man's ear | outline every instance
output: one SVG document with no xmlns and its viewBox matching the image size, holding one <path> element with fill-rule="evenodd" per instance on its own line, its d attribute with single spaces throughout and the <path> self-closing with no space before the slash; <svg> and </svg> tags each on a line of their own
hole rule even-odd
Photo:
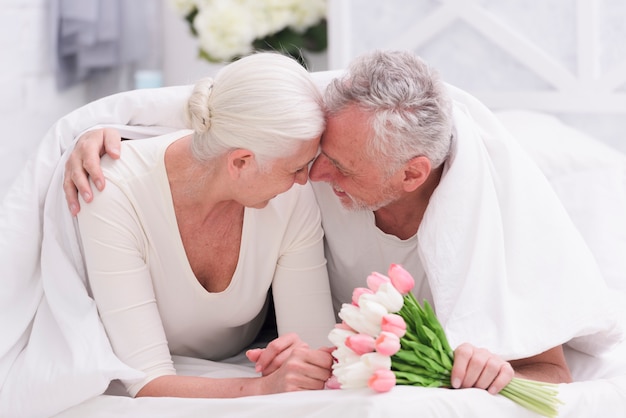
<svg viewBox="0 0 626 418">
<path fill-rule="evenodd" d="M 430 160 L 424 156 L 417 156 L 408 161 L 405 165 L 402 171 L 403 175 L 402 183 L 403 185 L 403 189 L 407 192 L 412 192 L 421 186 L 428 178 L 431 172 L 432 168 Z"/>
<path fill-rule="evenodd" d="M 245 172 L 249 171 L 253 168 L 256 167 L 256 163 L 254 155 L 251 151 L 244 149 L 236 149 L 229 152 L 227 156 L 227 165 L 229 174 L 234 178 L 238 178 Z"/>
</svg>

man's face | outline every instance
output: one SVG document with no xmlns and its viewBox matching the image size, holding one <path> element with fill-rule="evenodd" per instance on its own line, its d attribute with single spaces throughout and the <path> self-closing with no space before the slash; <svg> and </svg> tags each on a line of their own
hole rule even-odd
<svg viewBox="0 0 626 418">
<path fill-rule="evenodd" d="M 321 152 L 310 169 L 310 180 L 315 181 L 324 181 L 330 184 L 345 208 L 357 210 L 369 210 L 374 211 L 392 202 L 398 198 L 401 192 L 393 177 L 386 176 L 382 160 L 373 159 L 366 154 L 367 138 L 373 134 L 368 118 L 368 114 L 360 110 L 355 106 L 350 106 L 336 115 L 328 117 L 326 128 L 321 140 Z"/>
</svg>

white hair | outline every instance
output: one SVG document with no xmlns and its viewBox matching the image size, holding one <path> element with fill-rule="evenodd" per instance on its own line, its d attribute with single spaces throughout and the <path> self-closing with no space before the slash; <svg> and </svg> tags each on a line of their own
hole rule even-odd
<svg viewBox="0 0 626 418">
<path fill-rule="evenodd" d="M 326 90 L 325 104 L 330 115 L 336 114 L 350 105 L 356 105 L 362 110 L 370 114 L 370 121 L 374 134 L 368 140 L 367 154 L 374 158 L 385 157 L 389 170 L 396 168 L 396 164 L 405 162 L 418 155 L 423 155 L 429 158 L 433 167 L 438 167 L 448 157 L 453 129 L 451 102 L 445 87 L 435 72 L 413 53 L 401 51 L 374 51 L 359 57 L 353 61 L 344 77 L 333 81 Z"/>
<path fill-rule="evenodd" d="M 322 94 L 305 68 L 293 59 L 273 52 L 264 52 L 250 55 L 227 65 L 218 72 L 215 79 L 207 78 L 198 81 L 188 102 L 188 120 L 191 128 L 195 131 L 192 148 L 195 157 L 202 161 L 211 160 L 232 149 L 244 148 L 252 151 L 261 166 L 266 166 L 271 160 L 293 154 L 300 141 L 310 140 L 321 135 L 325 126 Z"/>
</svg>

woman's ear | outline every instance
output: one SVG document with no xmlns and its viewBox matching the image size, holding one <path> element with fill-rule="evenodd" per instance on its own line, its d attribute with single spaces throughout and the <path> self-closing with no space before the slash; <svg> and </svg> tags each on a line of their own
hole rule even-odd
<svg viewBox="0 0 626 418">
<path fill-rule="evenodd" d="M 236 149 L 229 152 L 227 156 L 227 165 L 229 174 L 234 178 L 238 178 L 244 174 L 244 172 L 248 172 L 252 169 L 256 167 L 256 161 L 254 155 L 251 151 L 244 149 Z"/>
<path fill-rule="evenodd" d="M 428 178 L 431 172 L 432 168 L 430 160 L 424 156 L 417 156 L 408 161 L 403 168 L 403 180 L 402 178 L 403 189 L 407 192 L 411 192 L 419 188 Z"/>
</svg>

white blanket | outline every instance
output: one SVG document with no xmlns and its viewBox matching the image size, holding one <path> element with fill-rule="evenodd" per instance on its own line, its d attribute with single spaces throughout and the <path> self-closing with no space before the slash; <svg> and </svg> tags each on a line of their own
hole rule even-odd
<svg viewBox="0 0 626 418">
<path fill-rule="evenodd" d="M 441 181 L 433 194 L 418 233 L 419 250 L 432 290 L 437 313 L 454 348 L 466 340 L 486 348 L 508 359 L 528 357 L 569 341 L 571 346 L 592 355 L 600 353 L 623 338 L 619 322 L 621 308 L 610 292 L 593 256 L 545 177 L 492 113 L 470 95 L 450 86 L 454 100 L 454 119 L 457 132 L 451 156 Z"/>
<path fill-rule="evenodd" d="M 150 399 L 137 400 L 101 395 L 111 379 L 131 377 L 137 373 L 119 362 L 112 352 L 98 318 L 94 303 L 88 296 L 84 280 L 84 270 L 72 219 L 67 210 L 61 188 L 63 169 L 63 155 L 77 135 L 96 124 L 159 125 L 154 134 L 183 125 L 182 107 L 191 88 L 186 86 L 152 91 L 137 91 L 109 97 L 75 111 L 58 122 L 45 136 L 37 153 L 22 172 L 0 207 L 0 266 L 4 285 L 0 298 L 2 339 L 0 343 L 0 416 L 49 416 L 76 405 L 67 414 L 78 411 L 78 416 L 105 416 L 128 407 L 127 416 L 145 415 L 166 416 L 170 412 L 182 415 L 210 411 L 238 414 L 242 408 L 249 411 L 238 416 L 251 415 L 262 410 L 268 416 L 283 412 L 289 415 L 334 416 L 351 411 L 367 411 L 373 416 L 387 416 L 388 407 L 394 407 L 399 416 L 408 412 L 398 401 L 407 392 L 405 400 L 416 395 L 419 388 L 399 388 L 386 397 L 370 397 L 370 393 L 351 393 L 323 392 L 262 397 L 233 401 L 216 400 Z M 463 398 L 488 399 L 489 405 L 507 416 L 516 410 L 524 416 L 525 412 L 502 398 L 485 397 L 485 392 L 442 391 L 431 397 L 434 406 L 444 398 L 452 400 Z M 454 310 L 442 313 L 446 319 L 456 319 Z M 606 405 L 619 405 L 621 398 L 612 397 Z M 505 297 L 506 289 L 498 289 L 492 297 Z M 597 331 L 598 324 L 588 321 L 590 333 Z M 317 76 L 322 85 L 331 74 Z M 458 216 L 467 217 L 468 213 L 460 206 Z M 457 297 L 457 292 L 451 291 L 441 297 Z M 579 317 L 587 321 L 589 311 Z M 339 401 L 335 409 L 328 401 Z M 577 314 L 568 309 L 562 315 Z M 621 380 L 616 393 L 622 391 Z M 465 239 L 471 239 L 471 234 L 464 234 Z M 275 401 L 286 402 L 278 407 Z M 101 411 L 108 405 L 112 410 Z M 568 328 L 563 335 L 572 334 Z M 524 345 L 521 350 L 532 350 Z M 462 298 L 455 303 L 465 303 Z M 180 111 L 171 111 L 179 106 Z"/>
<path fill-rule="evenodd" d="M 85 274 L 73 218 L 69 215 L 62 190 L 64 152 L 80 132 L 98 123 L 111 123 L 118 121 L 131 125 L 151 124 L 135 116 L 135 109 L 139 109 L 153 97 L 167 100 L 170 93 L 179 98 L 185 96 L 189 90 L 184 87 L 156 92 L 144 91 L 109 97 L 94 105 L 81 108 L 62 119 L 46 134 L 36 154 L 27 164 L 7 194 L 0 208 L 0 267 L 3 289 L 0 299 L 0 328 L 3 334 L 0 344 L 0 416 L 48 416 L 105 391 L 111 379 L 136 377 L 137 373 L 120 362 L 113 353 L 98 316 L 94 302 L 88 295 L 85 283 Z M 181 125 L 182 115 L 165 108 L 161 114 L 151 112 L 150 118 L 157 118 L 164 127 L 151 129 L 155 134 L 163 132 L 168 126 Z"/>
</svg>

